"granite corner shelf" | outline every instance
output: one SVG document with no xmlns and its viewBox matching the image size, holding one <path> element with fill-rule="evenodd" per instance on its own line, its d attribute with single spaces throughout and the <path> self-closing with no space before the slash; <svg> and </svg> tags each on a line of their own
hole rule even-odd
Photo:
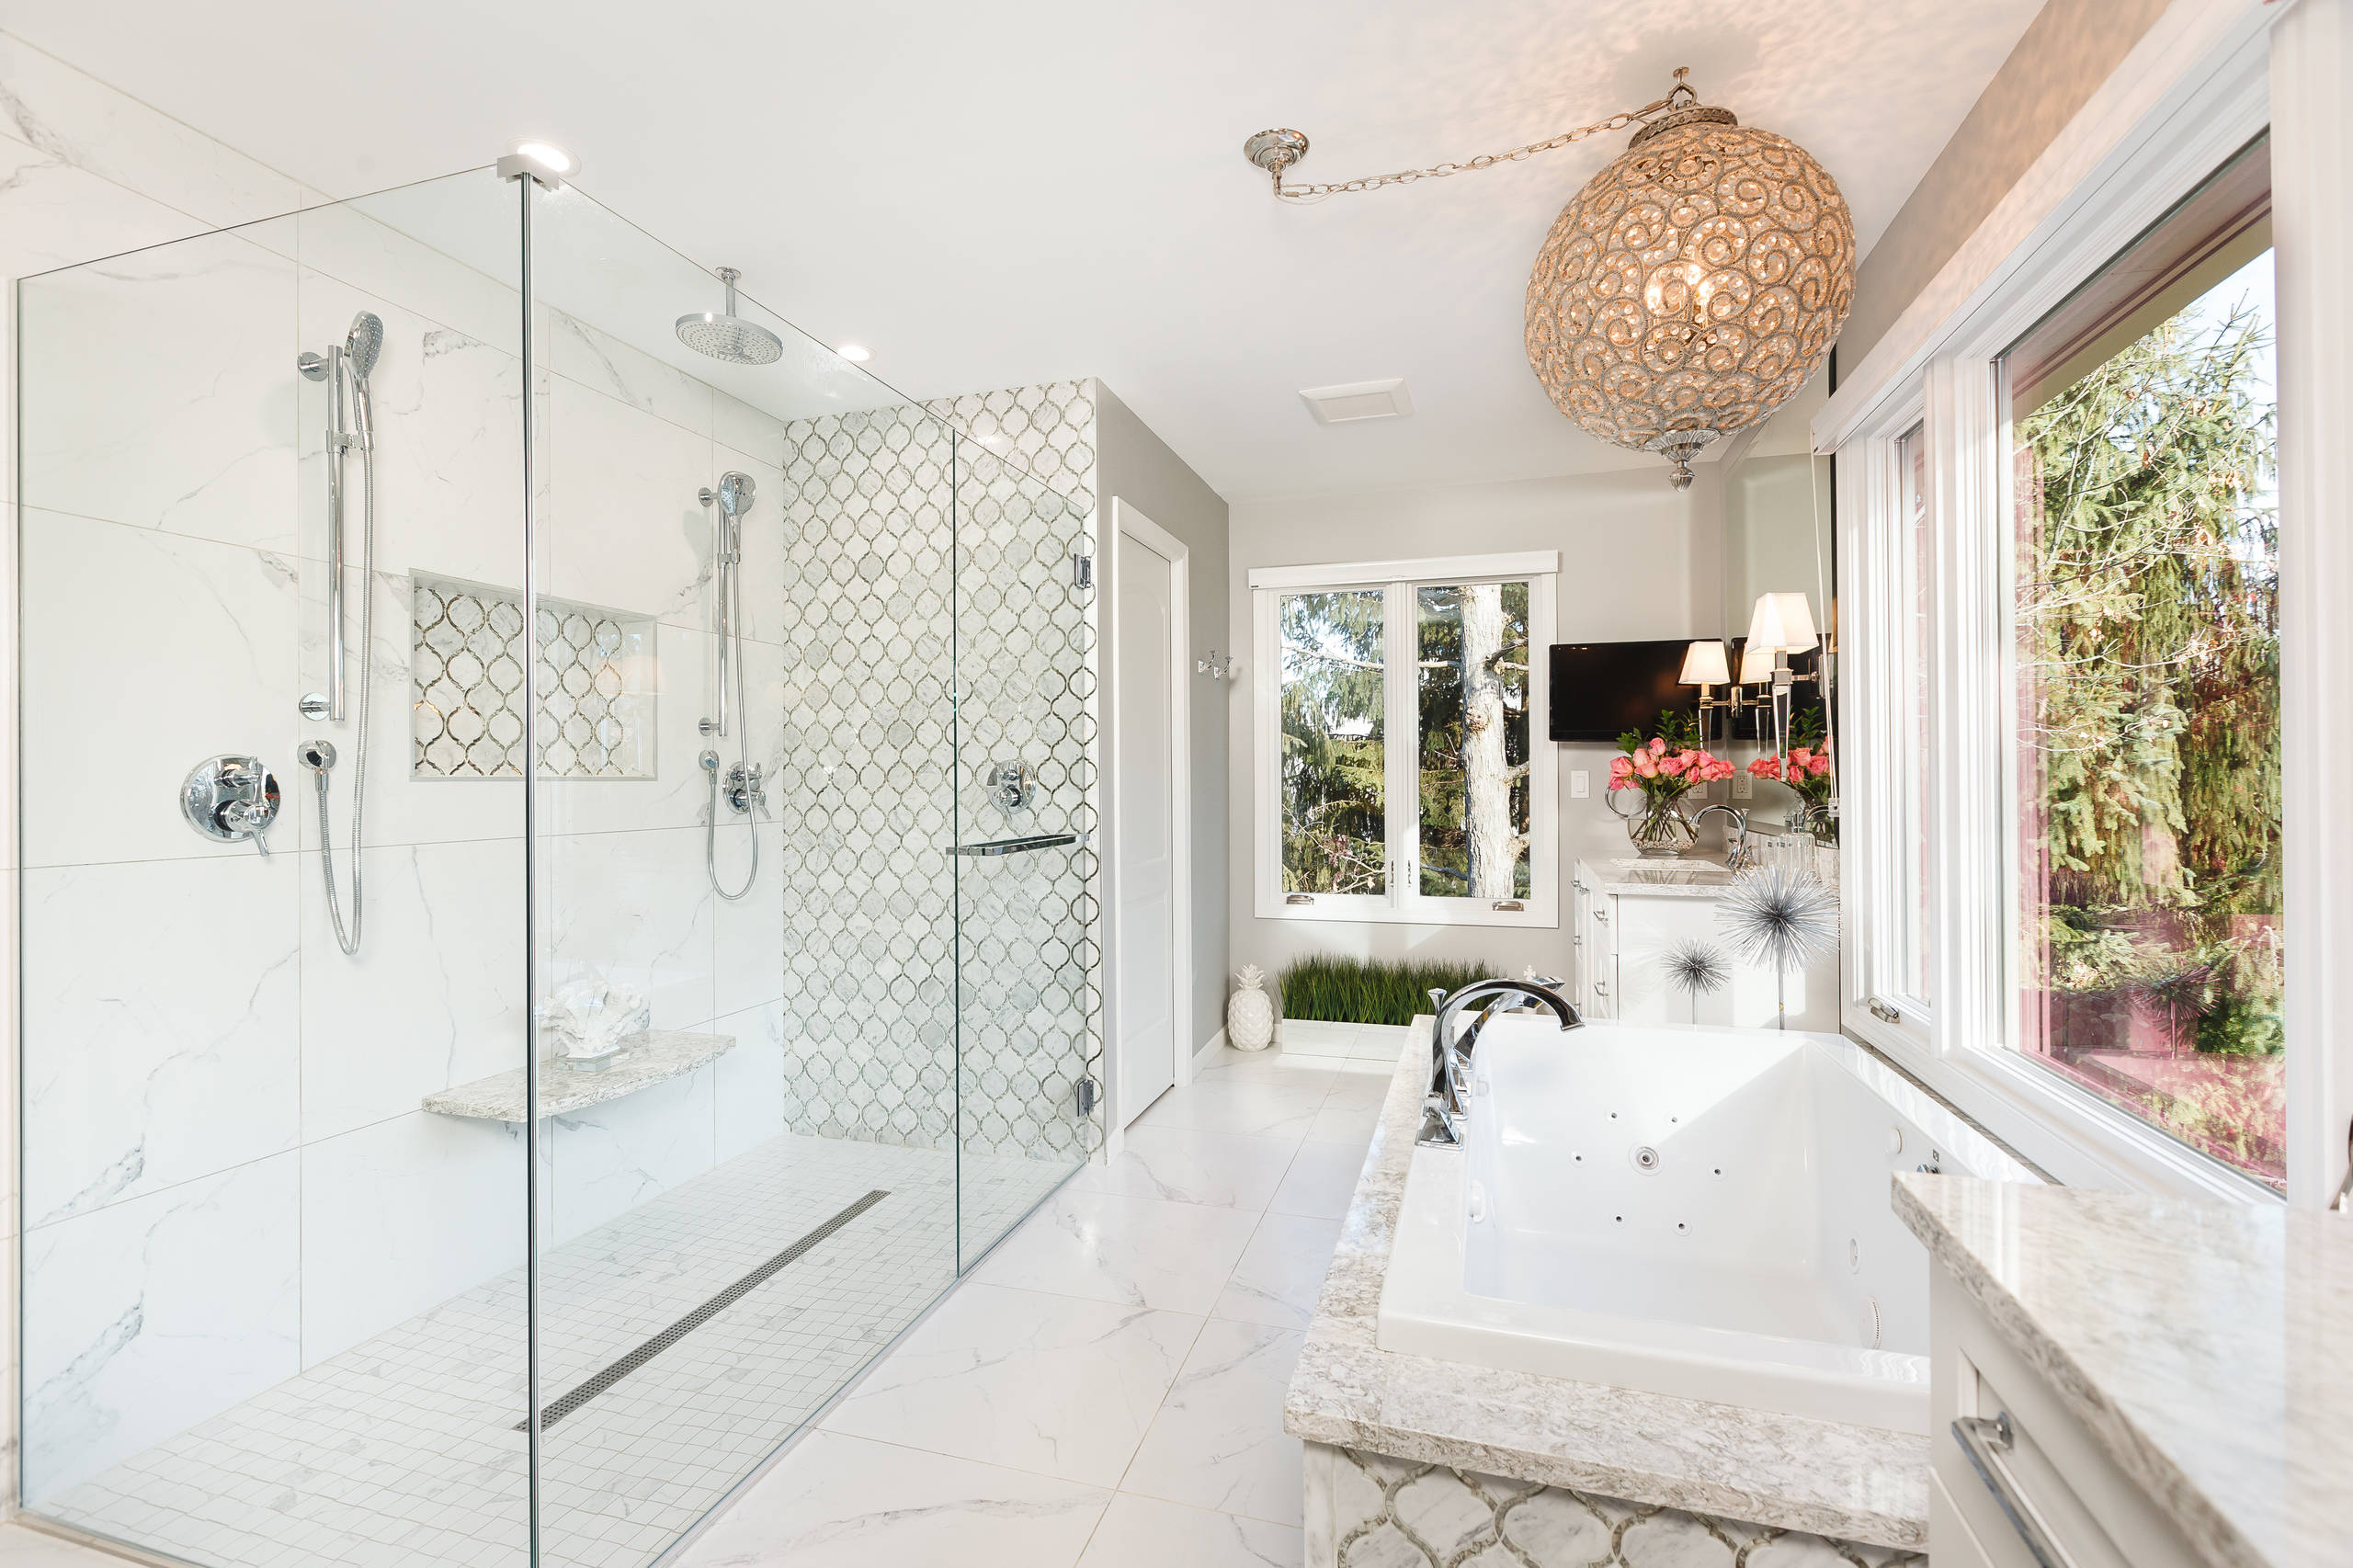
<svg viewBox="0 0 2353 1568">
<path fill-rule="evenodd" d="M 543 1119 L 611 1100 L 690 1073 L 724 1054 L 735 1045 L 735 1036 L 670 1031 L 647 1031 L 619 1062 L 598 1073 L 574 1071 L 549 1059 L 540 1071 L 540 1114 Z M 518 1068 L 437 1092 L 422 1101 L 424 1110 L 452 1117 L 517 1123 L 526 1120 L 525 1074 Z"/>
</svg>

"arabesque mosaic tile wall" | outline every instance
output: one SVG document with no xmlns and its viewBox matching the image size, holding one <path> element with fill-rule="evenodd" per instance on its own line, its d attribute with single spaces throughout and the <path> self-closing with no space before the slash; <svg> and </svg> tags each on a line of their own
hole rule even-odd
<svg viewBox="0 0 2353 1568">
<path fill-rule="evenodd" d="M 1098 1137 L 1095 1119 L 1077 1111 L 1079 1079 L 1099 1070 L 1100 1005 L 1094 589 L 1077 586 L 1072 558 L 1095 531 L 1096 409 L 1090 381 L 1068 381 L 788 424 L 785 436 L 786 590 L 784 759 L 778 804 L 784 824 L 787 1120 L 795 1131 L 922 1147 L 947 1147 L 953 1123 L 965 1147 L 1039 1158 L 1082 1159 Z M 1040 785 L 1033 806 L 1008 816 L 981 784 L 995 763 L 1028 762 Z M 950 845 L 1064 831 L 1089 836 L 1086 844 L 999 857 L 951 857 Z"/>
</svg>

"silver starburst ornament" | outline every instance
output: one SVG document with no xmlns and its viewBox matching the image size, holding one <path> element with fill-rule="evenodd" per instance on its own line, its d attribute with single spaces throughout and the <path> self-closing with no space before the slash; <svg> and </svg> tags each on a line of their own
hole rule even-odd
<svg viewBox="0 0 2353 1568">
<path fill-rule="evenodd" d="M 1719 926 L 1741 961 L 1769 966 L 1780 972 L 1789 972 L 1836 951 L 1839 935 L 1837 894 L 1811 873 L 1784 867 L 1769 867 L 1743 875 L 1718 915 Z"/>
<path fill-rule="evenodd" d="M 1663 961 L 1668 983 L 1691 998 L 1721 990 L 1730 980 L 1730 966 L 1722 949 L 1707 941 L 1688 939 L 1677 943 Z"/>
</svg>

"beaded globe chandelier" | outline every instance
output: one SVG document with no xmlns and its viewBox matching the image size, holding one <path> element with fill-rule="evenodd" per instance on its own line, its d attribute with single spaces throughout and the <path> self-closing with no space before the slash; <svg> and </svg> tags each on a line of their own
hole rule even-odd
<svg viewBox="0 0 2353 1568">
<path fill-rule="evenodd" d="M 1265 131 L 1245 142 L 1245 156 L 1272 176 L 1278 198 L 1302 202 L 1514 162 L 1604 131 L 1640 125 L 1624 153 L 1593 177 L 1560 213 L 1538 255 L 1527 290 L 1525 345 L 1531 369 L 1556 406 L 1595 438 L 1666 457 L 1676 489 L 1692 483 L 1691 460 L 1708 445 L 1767 419 L 1815 373 L 1845 323 L 1852 301 L 1855 259 L 1852 218 L 1834 179 L 1802 148 L 1775 133 L 1740 125 L 1731 110 L 1700 103 L 1678 69 L 1675 89 L 1657 102 L 1508 153 L 1331 185 L 1285 186 L 1282 173 L 1305 154 L 1308 139 L 1293 130 Z"/>
</svg>

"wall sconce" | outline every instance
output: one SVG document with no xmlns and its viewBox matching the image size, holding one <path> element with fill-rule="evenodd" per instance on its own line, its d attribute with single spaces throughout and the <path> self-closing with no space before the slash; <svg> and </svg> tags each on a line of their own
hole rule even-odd
<svg viewBox="0 0 2353 1568">
<path fill-rule="evenodd" d="M 1714 687 L 1730 686 L 1731 680 L 1725 643 L 1719 639 L 1692 641 L 1689 644 L 1678 676 L 1678 684 L 1699 686 L 1699 693 L 1697 707 L 1701 747 L 1709 748 L 1711 739 L 1711 713 L 1716 710 L 1733 708 L 1736 699 L 1714 697 Z"/>
<path fill-rule="evenodd" d="M 1751 658 L 1768 656 L 1776 754 L 1786 751 L 1793 673 L 1788 662 L 1788 653 L 1815 650 L 1819 641 L 1806 596 L 1801 592 L 1776 592 L 1759 596 L 1753 611 L 1743 664 L 1743 676 L 1748 675 Z"/>
<path fill-rule="evenodd" d="M 1204 658 L 1196 660 L 1196 672 L 1219 680 L 1233 678 L 1238 671 L 1238 661 L 1230 655 L 1222 659 L 1217 650 L 1212 648 Z"/>
</svg>

